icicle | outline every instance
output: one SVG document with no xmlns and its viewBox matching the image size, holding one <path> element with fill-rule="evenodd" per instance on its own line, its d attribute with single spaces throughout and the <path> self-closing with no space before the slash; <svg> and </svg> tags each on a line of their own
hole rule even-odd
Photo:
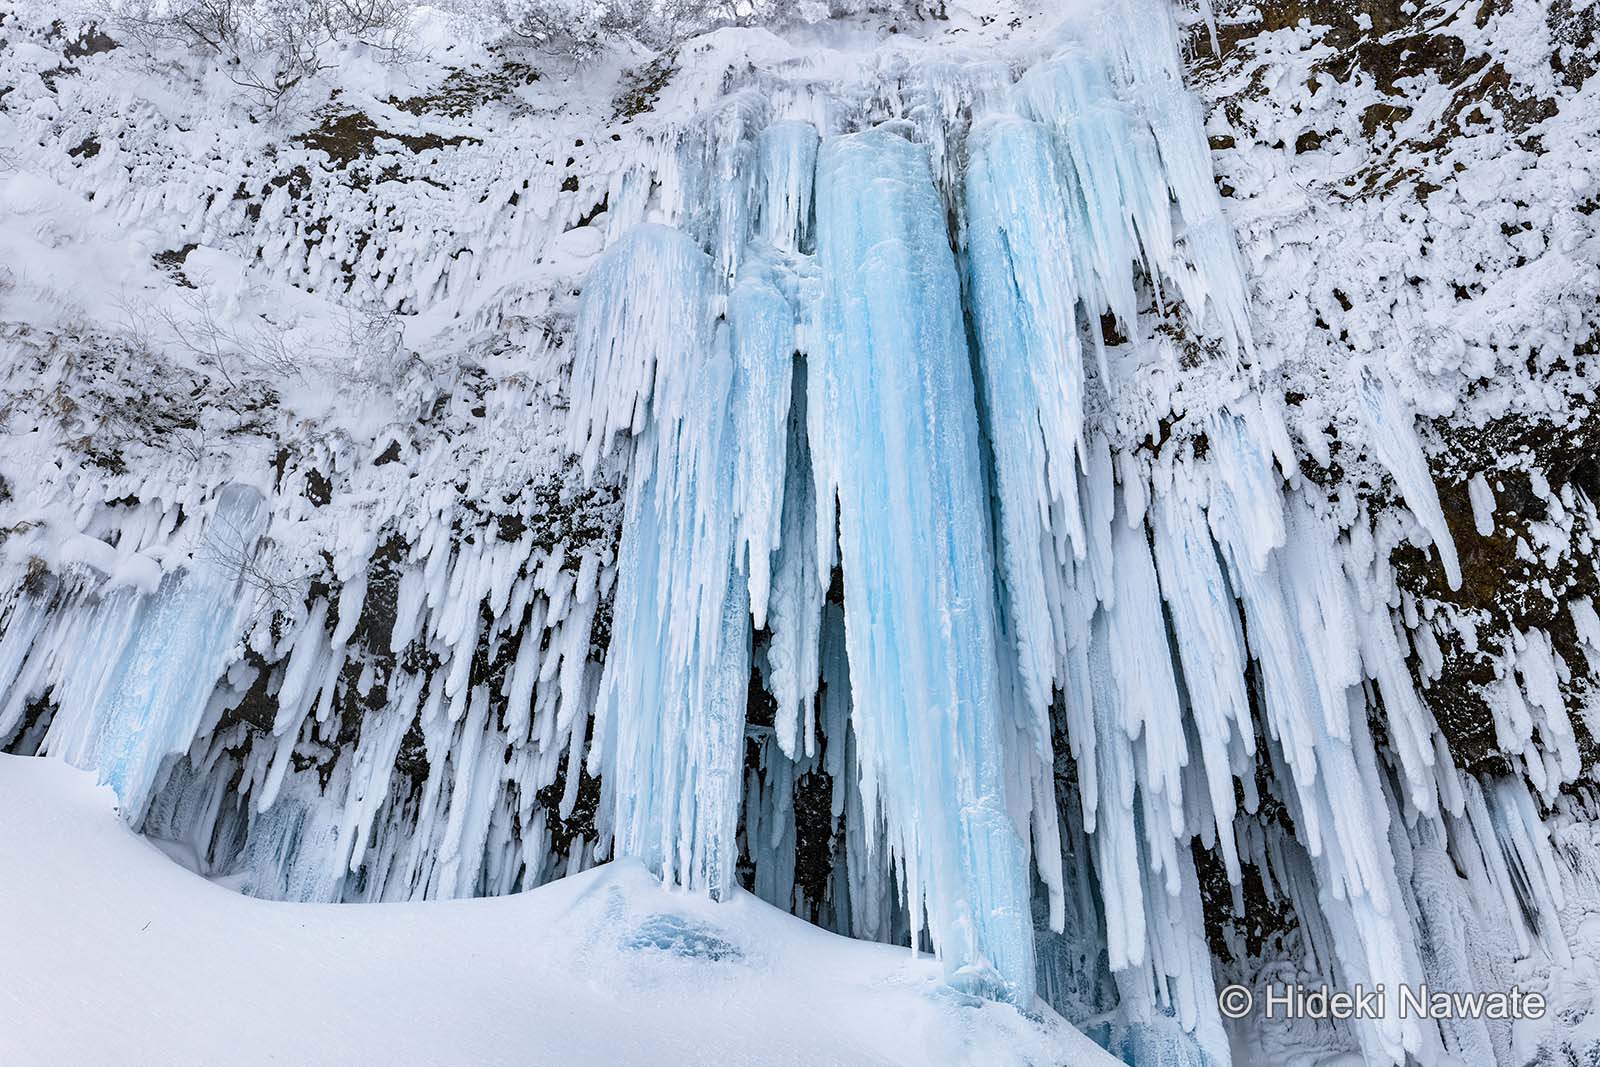
<svg viewBox="0 0 1600 1067">
<path fill-rule="evenodd" d="M 1462 580 L 1454 542 L 1441 508 L 1436 489 L 1410 415 L 1402 411 L 1392 388 L 1385 383 L 1375 368 L 1365 364 L 1360 371 L 1357 385 L 1373 446 L 1378 458 L 1392 474 L 1402 496 L 1432 538 L 1445 571 L 1450 588 L 1459 590 Z"/>
<path fill-rule="evenodd" d="M 829 576 L 819 572 L 813 531 L 817 522 L 810 453 L 806 438 L 807 412 L 806 382 L 802 368 L 796 366 L 788 431 L 787 468 L 783 475 L 782 527 L 786 532 L 775 563 L 767 624 L 771 635 L 767 651 L 769 687 L 776 704 L 775 729 L 778 746 L 791 760 L 801 754 L 814 755 L 816 727 L 815 694 L 821 675 L 820 650 L 823 608 Z"/>
<path fill-rule="evenodd" d="M 1469 495 L 1474 517 L 1475 530 L 1481 536 L 1486 537 L 1492 534 L 1495 528 L 1494 515 L 1496 504 L 1494 494 L 1482 473 L 1476 473 L 1468 481 Z"/>
<path fill-rule="evenodd" d="M 1082 442 L 1084 372 L 1077 331 L 1078 286 L 1072 258 L 1077 219 L 1068 205 L 1043 127 L 1016 119 L 991 119 L 973 131 L 966 191 L 971 288 L 983 375 L 981 395 L 990 426 L 1002 521 L 1001 551 L 1011 626 L 1018 640 L 1023 680 L 1041 750 L 1048 752 L 1048 710 L 1059 673 L 1056 657 L 1060 643 L 1051 600 L 1061 598 L 1060 576 L 1068 559 L 1085 554 L 1085 536 L 1077 490 L 1076 466 Z M 1069 538 L 1072 552 L 1062 559 L 1060 537 Z M 1055 514 L 1065 519 L 1063 531 L 1051 530 Z"/>
<path fill-rule="evenodd" d="M 1155 555 L 1162 593 L 1172 619 L 1188 707 L 1200 743 L 1206 781 L 1229 880 L 1238 884 L 1240 869 L 1233 829 L 1235 802 L 1228 743 L 1235 729 L 1247 750 L 1253 747 L 1254 736 L 1245 684 L 1246 648 L 1233 592 L 1225 580 L 1202 512 L 1183 487 L 1173 483 L 1157 495 L 1154 511 Z"/>
</svg>

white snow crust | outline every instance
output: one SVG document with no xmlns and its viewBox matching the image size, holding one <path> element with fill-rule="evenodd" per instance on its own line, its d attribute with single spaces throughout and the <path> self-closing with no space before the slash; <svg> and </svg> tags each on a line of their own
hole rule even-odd
<svg viewBox="0 0 1600 1067">
<path fill-rule="evenodd" d="M 965 997 L 943 987 L 935 961 L 825 932 L 742 892 L 717 905 L 697 895 L 668 889 L 636 862 L 620 861 L 531 892 L 500 899 L 370 906 L 300 905 L 254 900 L 200 878 L 133 833 L 116 814 L 114 793 L 59 762 L 0 755 L 0 952 L 11 975 L 0 990 L 0 1062 L 13 1065 L 120 1063 L 135 1067 L 311 1065 L 836 1064 L 1113 1064 L 1102 1050 L 1057 1019 L 1026 1017 L 1011 1006 Z"/>
</svg>

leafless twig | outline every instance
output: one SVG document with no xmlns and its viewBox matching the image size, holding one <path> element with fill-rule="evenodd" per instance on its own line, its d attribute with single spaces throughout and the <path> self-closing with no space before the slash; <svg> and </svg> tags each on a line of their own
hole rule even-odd
<svg viewBox="0 0 1600 1067">
<path fill-rule="evenodd" d="M 293 90 L 330 65 L 329 47 L 341 43 L 361 43 L 396 61 L 403 58 L 405 37 L 412 5 L 408 0 L 121 0 L 113 16 L 124 34 L 153 43 L 173 44 L 219 57 L 227 77 L 275 110 Z"/>
<path fill-rule="evenodd" d="M 230 389 L 236 390 L 241 386 L 237 374 L 251 367 L 281 377 L 299 377 L 302 369 L 301 360 L 286 342 L 284 329 L 257 318 L 249 328 L 242 329 L 223 321 L 218 314 L 215 302 L 207 290 L 196 290 L 183 299 L 184 311 L 175 311 L 164 306 L 152 312 L 170 340 L 219 374 Z"/>
</svg>

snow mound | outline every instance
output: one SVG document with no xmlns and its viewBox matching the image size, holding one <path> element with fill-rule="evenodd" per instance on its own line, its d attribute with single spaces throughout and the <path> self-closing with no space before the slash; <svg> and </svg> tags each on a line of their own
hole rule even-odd
<svg viewBox="0 0 1600 1067">
<path fill-rule="evenodd" d="M 963 998 L 943 986 L 934 960 L 827 933 L 741 892 L 721 903 L 666 889 L 636 862 L 616 862 L 520 895 L 491 899 L 356 906 L 276 903 L 240 896 L 184 870 L 117 819 L 112 792 L 62 762 L 0 755 L 0 953 L 10 978 L 0 990 L 0 1062 L 12 1067 L 51 1064 L 615 1064 L 930 1064 L 1113 1063 L 1105 1054 L 1047 1010 L 1032 1018 L 1009 1006 Z"/>
</svg>

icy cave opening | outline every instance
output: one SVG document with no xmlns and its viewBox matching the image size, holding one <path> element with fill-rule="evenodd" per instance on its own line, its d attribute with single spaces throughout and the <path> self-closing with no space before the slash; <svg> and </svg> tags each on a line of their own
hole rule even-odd
<svg viewBox="0 0 1600 1067">
<path fill-rule="evenodd" d="M 1199 864 L 1217 866 L 1241 909 L 1245 868 L 1294 908 L 1310 965 L 1351 985 L 1439 981 L 1470 990 L 1488 966 L 1459 923 L 1461 883 L 1508 905 L 1497 937 L 1525 942 L 1549 928 L 1559 885 L 1532 798 L 1520 775 L 1488 781 L 1459 773 L 1406 663 L 1414 637 L 1388 558 L 1402 538 L 1430 546 L 1451 582 L 1460 582 L 1452 545 L 1413 427 L 1376 366 L 1360 379 L 1370 434 L 1408 509 L 1341 528 L 1296 463 L 1278 399 L 1255 386 L 1246 279 L 1216 193 L 1197 105 L 1183 87 L 1176 30 L 1166 9 L 1134 0 L 1114 7 L 1137 35 L 1074 24 L 1021 70 L 976 66 L 936 84 L 920 107 L 829 100 L 825 93 L 735 93 L 667 154 L 671 165 L 619 174 L 608 197 L 612 242 L 583 285 L 572 342 L 566 441 L 587 486 L 623 486 L 619 548 L 461 539 L 434 521 L 401 558 L 372 557 L 281 628 L 253 616 L 241 580 L 265 533 L 260 494 L 241 485 L 218 497 L 189 567 L 86 596 L 41 577 L 11 603 L 0 648 L 0 740 L 97 769 L 144 831 L 193 850 L 195 865 L 265 897 L 369 900 L 510 893 L 620 855 L 639 857 L 666 880 L 722 898 L 742 881 L 767 900 L 851 936 L 925 945 L 961 990 L 1030 1005 L 1036 994 L 1131 1062 L 1230 1062 L 1214 995 Z M 1161 361 L 1213 366 L 1217 392 L 1193 410 L 1183 446 L 1155 451 L 1110 430 L 1108 413 Z M 1572 724 L 1541 688 L 1538 641 L 1497 723 L 1538 789 L 1576 773 Z M 1355 1024 L 1372 1062 L 1439 1052 L 1489 1063 L 1493 1038 L 1484 1025 L 1385 1018 Z M 347 735 L 316 734 L 354 693 L 372 708 Z M 1447 854 L 1460 878 L 1430 879 L 1421 855 Z M 373 632 L 362 608 L 381 595 L 393 622 Z"/>
</svg>

